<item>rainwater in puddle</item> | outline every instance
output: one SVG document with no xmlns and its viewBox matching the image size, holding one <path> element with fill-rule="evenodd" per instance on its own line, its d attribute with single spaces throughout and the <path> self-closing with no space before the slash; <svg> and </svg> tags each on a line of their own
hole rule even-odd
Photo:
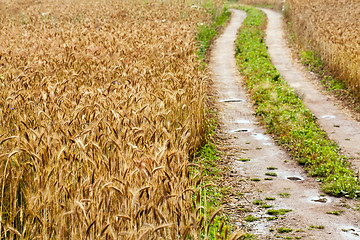
<svg viewBox="0 0 360 240">
<path fill-rule="evenodd" d="M 240 99 L 222 99 L 224 100 L 219 100 L 219 102 L 232 103 L 246 102 L 244 101 L 246 100 Z"/>
<path fill-rule="evenodd" d="M 345 237 L 345 239 L 351 240 L 354 239 L 359 240 L 360 238 L 360 229 L 354 226 L 340 226 L 341 235 Z"/>
<path fill-rule="evenodd" d="M 252 133 L 252 136 L 257 140 L 262 142 L 264 146 L 265 145 L 272 145 L 274 144 L 270 141 L 271 139 L 270 137 L 261 133 Z"/>
<path fill-rule="evenodd" d="M 286 179 L 293 181 L 300 181 L 304 180 L 304 178 L 297 176 L 287 176 Z"/>
<path fill-rule="evenodd" d="M 319 118 L 324 119 L 334 119 L 337 117 L 333 115 L 324 115 Z"/>
<path fill-rule="evenodd" d="M 242 128 L 240 129 L 230 130 L 231 133 L 241 133 L 250 132 L 254 129 L 250 129 Z"/>
<path fill-rule="evenodd" d="M 316 196 L 311 196 L 307 198 L 307 201 L 312 203 L 319 204 L 324 204 L 332 202 L 331 198 L 325 196 L 323 197 L 318 195 Z"/>
</svg>

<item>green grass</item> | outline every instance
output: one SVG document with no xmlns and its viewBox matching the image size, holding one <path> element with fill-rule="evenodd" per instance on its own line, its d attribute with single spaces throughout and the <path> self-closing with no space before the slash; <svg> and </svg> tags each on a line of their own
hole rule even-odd
<svg viewBox="0 0 360 240">
<path fill-rule="evenodd" d="M 260 218 L 258 217 L 254 217 L 253 215 L 249 215 L 247 216 L 243 219 L 247 222 L 252 222 L 260 220 Z"/>
<path fill-rule="evenodd" d="M 317 226 L 313 225 L 309 226 L 309 229 L 323 229 L 326 228 L 322 225 Z"/>
<path fill-rule="evenodd" d="M 291 194 L 286 192 L 282 192 L 284 193 L 279 193 L 279 196 L 282 198 L 289 198 Z"/>
<path fill-rule="evenodd" d="M 265 174 L 265 175 L 270 176 L 277 176 L 277 174 L 273 172 L 268 172 L 266 173 Z"/>
<path fill-rule="evenodd" d="M 243 162 L 247 162 L 251 160 L 250 159 L 244 158 L 240 158 L 239 161 Z"/>
<path fill-rule="evenodd" d="M 290 209 L 279 209 L 277 210 L 273 209 L 269 209 L 266 213 L 270 215 L 276 216 L 283 215 L 284 215 L 288 212 L 293 211 Z"/>
<path fill-rule="evenodd" d="M 322 187 L 325 192 L 337 196 L 356 197 L 360 192 L 360 188 L 358 179 L 352 170 L 350 170 L 346 157 L 340 153 L 340 149 L 334 142 L 330 141 L 326 134 L 319 128 L 313 115 L 302 103 L 301 99 L 297 95 L 282 78 L 271 62 L 264 39 L 265 37 L 263 29 L 265 28 L 266 20 L 264 13 L 253 8 L 246 7 L 242 7 L 248 15 L 240 29 L 236 45 L 236 52 L 237 62 L 240 72 L 245 78 L 247 86 L 252 96 L 256 109 L 256 114 L 265 124 L 268 132 L 275 135 L 279 143 L 289 150 L 293 158 L 297 159 L 299 163 L 304 165 L 306 169 L 311 176 L 316 177 L 323 183 Z"/>
<path fill-rule="evenodd" d="M 200 210 L 202 218 L 204 219 L 204 224 L 201 230 L 201 239 L 228 239 L 231 228 L 227 217 L 220 211 L 227 189 L 221 188 L 211 182 L 218 180 L 221 175 L 221 171 L 218 167 L 219 153 L 215 145 L 211 139 L 215 133 L 215 129 L 217 125 L 216 114 L 210 107 L 207 110 L 207 121 L 206 125 L 207 133 L 206 141 L 202 147 L 197 153 L 195 157 L 195 163 L 201 168 L 193 168 L 192 174 L 199 175 L 200 186 L 201 186 L 194 196 L 194 201 L 200 202 L 203 209 Z M 200 60 L 204 61 L 211 42 L 218 34 L 220 29 L 229 19 L 230 13 L 225 7 L 220 11 L 213 6 L 209 0 L 209 3 L 203 7 L 213 15 L 213 22 L 209 25 L 200 25 L 198 28 L 198 32 L 196 37 L 198 45 L 198 55 Z"/>
<path fill-rule="evenodd" d="M 261 207 L 262 208 L 272 208 L 274 206 L 272 205 L 263 204 Z"/>
<path fill-rule="evenodd" d="M 263 203 L 263 201 L 259 199 L 257 199 L 252 202 L 254 205 L 262 205 Z"/>
<path fill-rule="evenodd" d="M 210 45 L 213 40 L 218 34 L 220 28 L 225 25 L 225 24 L 229 19 L 231 14 L 225 6 L 221 14 L 217 14 L 217 10 L 212 8 L 210 5 L 209 7 L 205 7 L 212 13 L 214 20 L 210 25 L 199 25 L 198 28 L 198 33 L 196 39 L 198 43 L 198 51 L 197 53 L 200 58 L 201 59 L 205 59 L 208 49 Z"/>
<path fill-rule="evenodd" d="M 280 227 L 280 229 L 279 227 L 277 231 L 279 232 L 277 233 L 288 233 L 293 231 L 293 229 Z"/>
<path fill-rule="evenodd" d="M 343 211 L 344 210 L 340 210 L 338 211 L 331 211 L 325 212 L 328 214 L 337 215 L 337 216 L 341 214 Z"/>
<path fill-rule="evenodd" d="M 265 200 L 267 200 L 272 201 L 276 199 L 275 197 L 266 197 Z"/>
</svg>

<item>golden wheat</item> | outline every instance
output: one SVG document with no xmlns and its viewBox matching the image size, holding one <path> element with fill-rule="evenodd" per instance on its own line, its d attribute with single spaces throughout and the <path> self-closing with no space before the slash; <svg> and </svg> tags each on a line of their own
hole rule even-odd
<svg viewBox="0 0 360 240">
<path fill-rule="evenodd" d="M 279 9 L 281 9 L 282 6 L 285 1 L 283 0 L 238 0 L 238 3 L 250 5 L 270 5 L 275 7 Z"/>
<path fill-rule="evenodd" d="M 194 8 L 189 1 L 146 1 L 84 0 L 48 1 L 16 0 L 1 3 L 0 70 L 0 197 L 0 238 L 47 239 L 181 239 L 189 235 L 198 240 L 205 221 L 200 216 L 200 204 L 192 200 L 200 175 L 190 176 L 188 161 L 203 141 L 207 76 L 196 55 L 195 31 L 197 23 L 210 21 L 211 15 L 199 7 Z"/>
<path fill-rule="evenodd" d="M 292 23 L 292 29 L 298 37 L 299 43 L 306 48 L 309 48 L 319 54 L 322 60 L 333 74 L 344 82 L 360 96 L 360 24 L 359 20 L 360 12 L 360 2 L 356 0 L 343 1 L 333 0 L 287 0 L 286 15 Z"/>
</svg>

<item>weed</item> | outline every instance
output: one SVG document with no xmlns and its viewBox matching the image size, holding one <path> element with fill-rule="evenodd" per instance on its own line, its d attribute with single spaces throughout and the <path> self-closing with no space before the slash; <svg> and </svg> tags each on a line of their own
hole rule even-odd
<svg viewBox="0 0 360 240">
<path fill-rule="evenodd" d="M 261 207 L 262 208 L 272 208 L 274 206 L 270 205 L 263 204 Z"/>
<path fill-rule="evenodd" d="M 309 229 L 324 229 L 325 227 L 321 225 L 317 226 L 313 225 L 311 225 L 310 224 Z"/>
<path fill-rule="evenodd" d="M 266 197 L 265 200 L 269 200 L 272 201 L 276 199 L 275 197 Z"/>
<path fill-rule="evenodd" d="M 267 170 L 277 170 L 279 168 L 273 167 L 268 167 Z"/>
<path fill-rule="evenodd" d="M 199 49 L 197 53 L 201 59 L 205 59 L 206 55 L 206 53 L 211 43 L 211 42 L 218 33 L 219 28 L 225 24 L 228 20 L 230 16 L 230 12 L 225 8 L 224 9 L 219 16 L 216 13 L 217 9 L 213 8 L 212 4 L 209 7 L 209 11 L 212 12 L 215 19 L 215 21 L 209 25 L 201 24 L 200 23 L 197 36 L 198 46 L 199 44 Z"/>
<path fill-rule="evenodd" d="M 286 192 L 282 192 L 284 193 L 279 193 L 279 196 L 282 198 L 289 198 L 291 194 Z"/>
<path fill-rule="evenodd" d="M 262 205 L 263 203 L 263 201 L 259 199 L 257 199 L 252 202 L 254 205 Z"/>
<path fill-rule="evenodd" d="M 340 215 L 343 211 L 344 210 L 341 210 L 337 211 L 331 211 L 325 212 L 328 214 L 336 215 Z"/>
<path fill-rule="evenodd" d="M 243 162 L 247 162 L 251 160 L 250 159 L 244 158 L 240 158 L 239 161 Z"/>
<path fill-rule="evenodd" d="M 256 217 L 253 216 L 253 215 L 249 215 L 245 217 L 244 220 L 248 222 L 252 222 L 260 220 L 260 218 Z"/>
<path fill-rule="evenodd" d="M 270 215 L 278 216 L 279 215 L 284 215 L 288 212 L 293 211 L 290 209 L 279 209 L 277 210 L 273 209 L 269 209 L 266 213 Z"/>
<path fill-rule="evenodd" d="M 277 176 L 277 174 L 273 172 L 268 172 L 266 173 L 265 174 L 265 175 L 270 176 Z"/>
<path fill-rule="evenodd" d="M 280 227 L 280 229 L 279 227 L 277 231 L 279 232 L 277 233 L 288 233 L 293 231 L 293 229 Z"/>
<path fill-rule="evenodd" d="M 249 180 L 257 182 L 262 180 L 258 179 L 260 178 L 252 178 Z"/>
</svg>

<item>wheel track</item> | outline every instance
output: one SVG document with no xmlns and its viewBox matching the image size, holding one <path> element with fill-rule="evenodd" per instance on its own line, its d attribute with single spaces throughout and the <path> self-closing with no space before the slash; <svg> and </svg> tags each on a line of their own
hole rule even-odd
<svg viewBox="0 0 360 240">
<path fill-rule="evenodd" d="M 233 187 L 234 192 L 229 198 L 228 209 L 237 225 L 241 226 L 245 225 L 241 218 L 248 214 L 238 210 L 242 208 L 257 208 L 251 203 L 255 199 L 264 199 L 268 196 L 274 196 L 277 200 L 268 203 L 274 205 L 275 209 L 284 208 L 294 210 L 281 219 L 270 221 L 266 220 L 266 210 L 258 208 L 252 214 L 260 217 L 260 221 L 250 224 L 248 230 L 263 239 L 276 239 L 277 232 L 271 232 L 269 228 L 289 227 L 293 229 L 303 229 L 305 232 L 286 234 L 290 236 L 300 236 L 304 239 L 360 239 L 356 236 L 360 231 L 357 227 L 359 213 L 340 206 L 344 204 L 344 199 L 325 196 L 326 203 L 315 201 L 322 198 L 318 183 L 312 178 L 308 177 L 302 167 L 292 160 L 286 151 L 276 145 L 273 139 L 265 134 L 265 129 L 259 125 L 253 115 L 254 111 L 246 92 L 242 86 L 243 82 L 238 73 L 234 56 L 236 33 L 246 15 L 240 10 L 231 10 L 232 14 L 231 22 L 220 37 L 215 42 L 209 66 L 213 73 L 214 87 L 217 92 L 219 115 L 222 130 L 219 134 L 224 140 L 223 144 L 228 150 L 225 154 L 231 168 L 231 173 L 229 173 L 226 182 Z M 272 181 L 264 181 L 265 173 L 270 171 L 266 167 L 275 167 L 277 175 Z M 330 215 L 325 212 L 343 209 L 344 213 L 339 216 Z M 306 230 L 311 225 L 324 225 L 325 229 Z M 278 193 L 289 192 L 290 198 L 280 198 Z M 239 188 L 245 194 L 241 197 L 235 193 Z M 298 177 L 301 181 L 291 181 L 287 177 Z M 259 178 L 261 182 L 251 182 L 250 178 Z M 356 202 L 347 200 L 346 204 L 352 205 Z M 250 162 L 243 162 L 239 159 L 250 159 Z M 351 229 L 345 232 L 341 229 Z"/>
</svg>

